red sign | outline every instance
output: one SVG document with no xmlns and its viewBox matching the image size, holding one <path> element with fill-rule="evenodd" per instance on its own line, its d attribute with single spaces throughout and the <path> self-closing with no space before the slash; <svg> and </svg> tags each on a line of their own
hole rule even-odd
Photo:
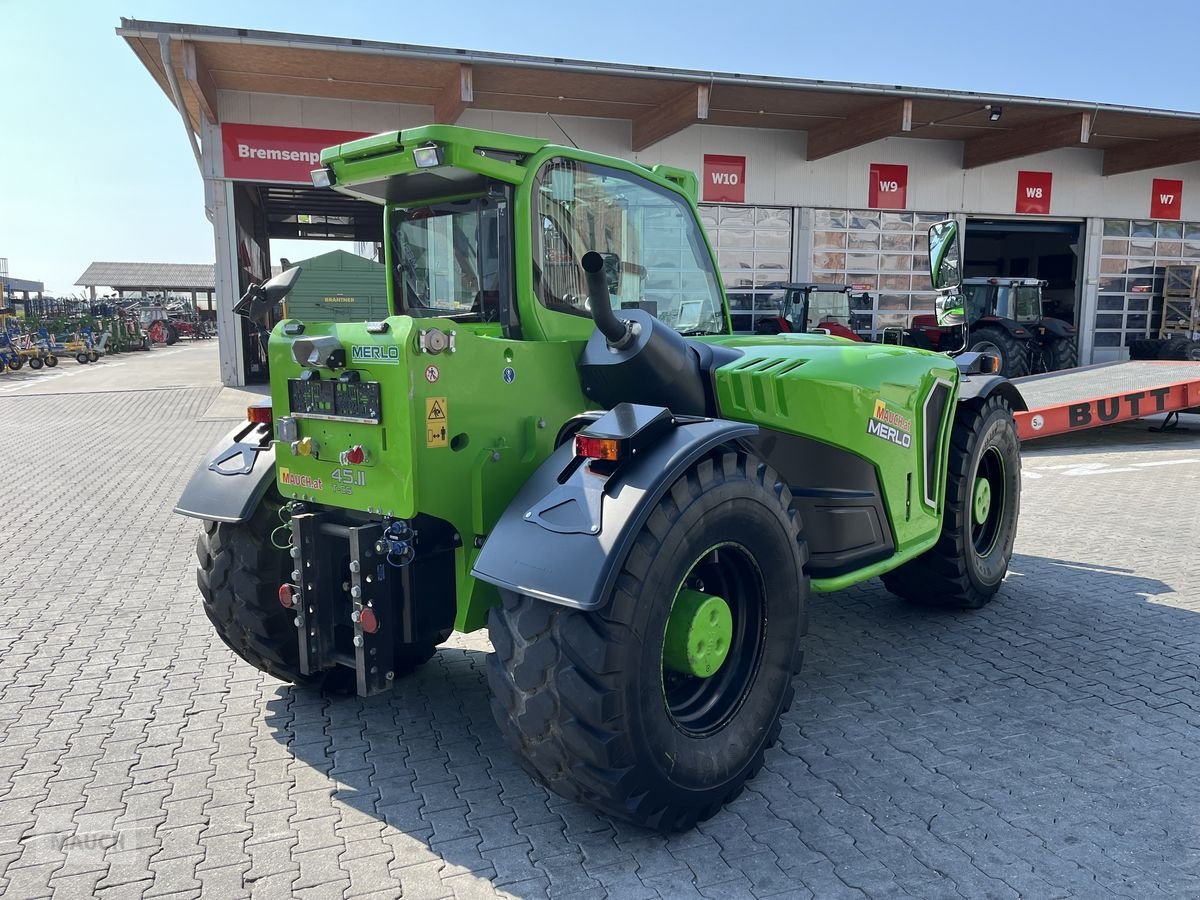
<svg viewBox="0 0 1200 900">
<path fill-rule="evenodd" d="M 1019 171 L 1017 177 L 1017 189 L 1015 207 L 1015 213 L 1038 214 L 1049 214 L 1051 206 L 1052 172 Z"/>
<path fill-rule="evenodd" d="M 367 133 L 233 123 L 222 123 L 221 128 L 225 178 L 272 182 L 285 182 L 311 184 L 311 170 L 318 168 L 321 151 L 328 147 L 367 136 Z"/>
<path fill-rule="evenodd" d="M 746 158 L 742 156 L 734 156 L 705 154 L 703 158 L 703 200 L 709 202 L 745 203 Z"/>
<path fill-rule="evenodd" d="M 1181 219 L 1181 212 L 1183 185 L 1183 180 L 1159 179 L 1153 179 L 1150 212 L 1151 218 L 1177 220 Z"/>
<path fill-rule="evenodd" d="M 872 163 L 869 170 L 869 192 L 868 207 L 878 209 L 905 209 L 908 174 L 908 167 L 904 165 Z"/>
</svg>

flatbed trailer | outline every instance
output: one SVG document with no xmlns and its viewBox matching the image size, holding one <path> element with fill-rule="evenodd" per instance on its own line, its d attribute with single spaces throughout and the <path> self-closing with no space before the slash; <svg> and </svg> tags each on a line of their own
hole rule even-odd
<svg viewBox="0 0 1200 900">
<path fill-rule="evenodd" d="M 1179 412 L 1196 409 L 1200 413 L 1200 362 L 1180 361 L 1130 361 L 1106 363 L 1013 379 L 1029 409 L 1015 413 L 1019 437 L 1022 441 L 1083 430 L 1164 413 L 1168 414 L 1167 428 L 1177 420 Z"/>
</svg>

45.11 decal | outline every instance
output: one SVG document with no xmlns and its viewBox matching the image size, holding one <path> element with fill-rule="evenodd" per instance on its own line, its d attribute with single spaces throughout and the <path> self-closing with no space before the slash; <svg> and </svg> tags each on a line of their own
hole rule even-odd
<svg viewBox="0 0 1200 900">
<path fill-rule="evenodd" d="M 353 494 L 353 488 L 365 486 L 365 471 L 346 468 L 334 469 L 331 478 L 335 483 L 332 487 L 335 492 L 345 494 Z"/>
</svg>

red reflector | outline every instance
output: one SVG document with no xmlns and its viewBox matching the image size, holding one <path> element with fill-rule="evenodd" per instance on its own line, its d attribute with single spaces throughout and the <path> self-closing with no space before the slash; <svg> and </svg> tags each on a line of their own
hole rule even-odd
<svg viewBox="0 0 1200 900">
<path fill-rule="evenodd" d="M 279 587 L 278 594 L 278 599 L 282 606 L 289 609 L 294 606 L 295 598 L 295 588 L 289 584 L 284 584 Z"/>
<path fill-rule="evenodd" d="M 620 459 L 621 444 L 617 439 L 593 437 L 581 434 L 575 436 L 575 449 L 576 455 L 586 458 L 601 460 L 616 461 Z"/>
<path fill-rule="evenodd" d="M 350 464 L 357 465 L 362 464 L 365 459 L 365 452 L 361 445 L 355 445 L 346 452 L 346 462 Z"/>
<path fill-rule="evenodd" d="M 362 630 L 367 633 L 373 634 L 377 632 L 379 628 L 379 622 L 377 617 L 372 608 L 366 607 L 361 610 L 360 614 L 359 623 Z"/>
<path fill-rule="evenodd" d="M 251 406 L 247 408 L 247 417 L 250 422 L 256 424 L 271 424 L 273 419 L 271 406 Z"/>
</svg>

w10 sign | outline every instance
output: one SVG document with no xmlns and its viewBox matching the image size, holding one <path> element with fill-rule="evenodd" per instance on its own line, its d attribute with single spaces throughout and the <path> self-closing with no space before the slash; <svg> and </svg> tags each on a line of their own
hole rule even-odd
<svg viewBox="0 0 1200 900">
<path fill-rule="evenodd" d="M 869 170 L 869 188 L 868 207 L 875 209 L 905 209 L 908 175 L 908 167 L 904 165 L 872 163 Z"/>
<path fill-rule="evenodd" d="M 1151 217 L 1155 219 L 1164 219 L 1179 220 L 1181 216 L 1183 180 L 1161 179 L 1153 179 L 1152 186 L 1151 209 Z"/>
<path fill-rule="evenodd" d="M 1017 189 L 1015 207 L 1015 213 L 1036 214 L 1050 214 L 1051 205 L 1052 172 L 1019 171 L 1017 177 Z"/>
<path fill-rule="evenodd" d="M 742 156 L 717 155 L 705 154 L 703 158 L 703 184 L 702 201 L 715 202 L 745 203 L 746 158 Z"/>
</svg>

